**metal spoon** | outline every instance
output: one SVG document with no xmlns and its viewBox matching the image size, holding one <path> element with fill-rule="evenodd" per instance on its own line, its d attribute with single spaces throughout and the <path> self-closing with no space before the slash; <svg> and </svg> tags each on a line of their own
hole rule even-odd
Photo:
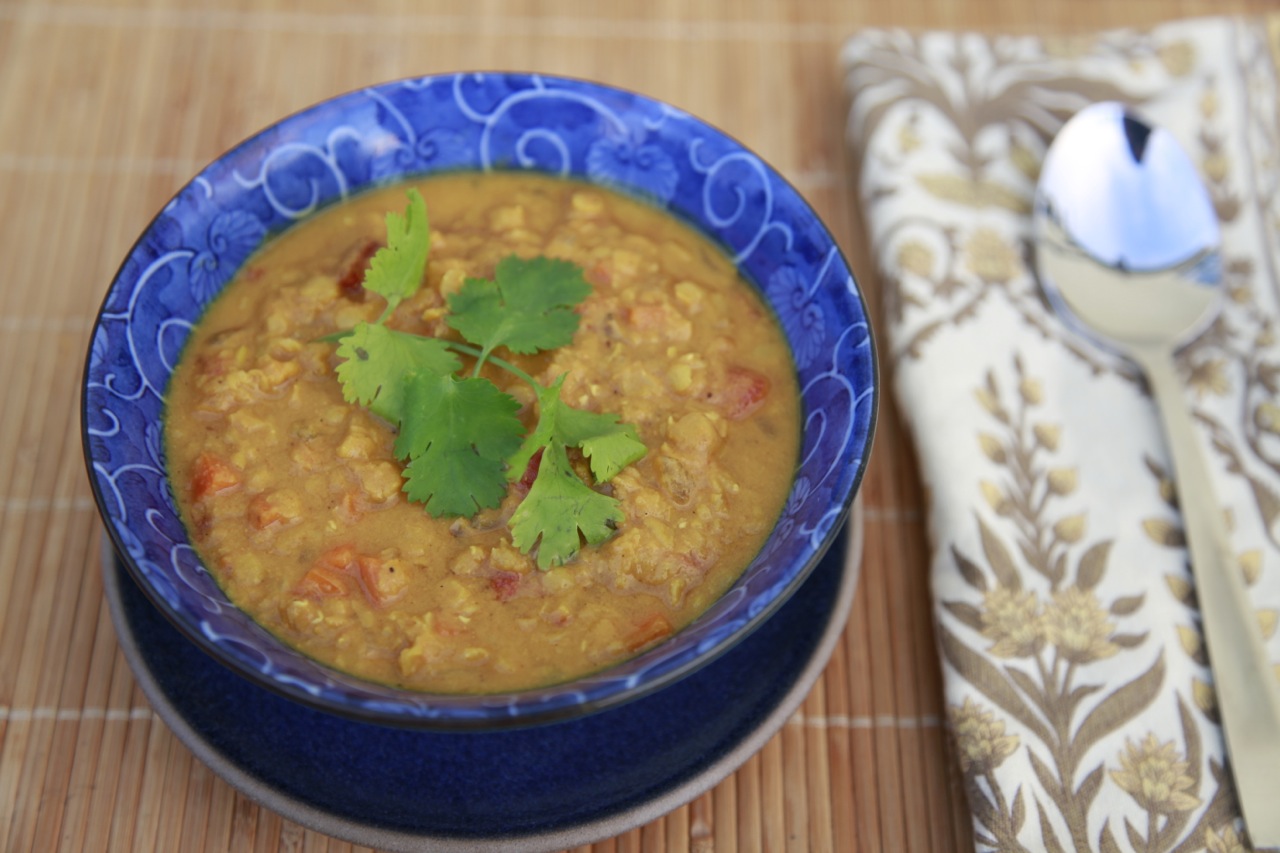
<svg viewBox="0 0 1280 853">
<path fill-rule="evenodd" d="M 1149 125 L 1118 103 L 1101 103 L 1082 110 L 1063 127 L 1045 158 L 1036 194 L 1034 216 L 1038 268 L 1046 294 L 1062 316 L 1095 339 L 1124 353 L 1143 370 L 1163 418 L 1172 458 L 1205 637 L 1216 684 L 1219 713 L 1244 818 L 1255 847 L 1280 847 L 1280 694 L 1225 526 L 1174 364 L 1175 351 L 1206 329 L 1221 308 L 1219 229 L 1215 211 L 1195 168 L 1169 132 Z"/>
</svg>

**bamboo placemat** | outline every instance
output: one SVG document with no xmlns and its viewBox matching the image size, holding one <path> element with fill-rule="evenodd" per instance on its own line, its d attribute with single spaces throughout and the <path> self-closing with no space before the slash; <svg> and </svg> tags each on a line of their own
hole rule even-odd
<svg viewBox="0 0 1280 853">
<path fill-rule="evenodd" d="M 139 231 L 174 191 L 207 161 L 268 122 L 327 96 L 375 82 L 460 68 L 533 70 L 597 79 L 670 101 L 743 139 L 792 181 L 831 227 L 856 270 L 870 271 L 843 141 L 844 108 L 836 60 L 840 43 L 860 26 L 966 27 L 1050 33 L 1155 21 L 1190 14 L 1263 9 L 1267 2 L 992 2 L 988 0 L 809 0 L 805 2 L 642 0 L 610 3 L 480 0 L 467 4 L 280 0 L 197 5 L 174 0 L 0 3 L 0 337 L 0 613 L 0 850 L 347 850 L 353 846 L 293 825 L 237 793 L 192 757 L 150 710 L 119 651 L 103 597 L 99 563 L 101 530 L 83 471 L 77 390 L 92 319 L 116 266 Z M 928 598 L 922 488 L 891 400 L 886 394 L 864 493 L 866 541 L 861 584 L 843 640 L 800 712 L 734 775 L 684 808 L 591 850 L 952 850 L 972 847 L 964 796 L 947 752 Z M 861 281 L 877 311 L 876 281 L 865 271 Z"/>
</svg>

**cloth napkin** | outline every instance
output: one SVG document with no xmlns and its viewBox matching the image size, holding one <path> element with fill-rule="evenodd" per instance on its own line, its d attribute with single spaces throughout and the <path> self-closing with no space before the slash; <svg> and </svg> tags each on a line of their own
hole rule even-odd
<svg viewBox="0 0 1280 853">
<path fill-rule="evenodd" d="M 1186 393 L 1271 659 L 1280 663 L 1280 291 L 1280 18 L 1217 17 L 1062 39 L 937 32 L 864 31 L 849 39 L 840 55 L 849 99 L 848 137 L 859 169 L 858 195 L 880 276 L 884 364 L 916 448 L 928 502 L 932 590 L 950 733 L 966 787 L 979 850 L 1248 850 L 1228 771 L 1161 424 L 1142 379 L 1132 366 L 1076 335 L 1047 309 L 1034 278 L 1030 210 L 1037 173 L 1048 143 L 1065 120 L 1090 102 L 1120 99 L 1173 132 L 1202 171 L 1221 220 L 1228 305 L 1217 325 L 1178 357 Z"/>
</svg>

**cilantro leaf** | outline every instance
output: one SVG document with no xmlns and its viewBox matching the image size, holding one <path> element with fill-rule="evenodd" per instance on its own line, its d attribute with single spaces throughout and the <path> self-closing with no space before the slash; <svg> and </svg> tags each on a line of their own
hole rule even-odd
<svg viewBox="0 0 1280 853">
<path fill-rule="evenodd" d="M 482 348 L 481 361 L 501 345 L 518 354 L 529 354 L 569 344 L 578 328 L 579 317 L 572 309 L 589 294 L 591 289 L 580 267 L 567 261 L 540 257 L 522 259 L 513 255 L 505 258 L 497 264 L 494 280 L 468 279 L 460 291 L 450 296 L 448 302 L 451 313 L 445 322 L 472 343 Z"/>
<path fill-rule="evenodd" d="M 567 447 L 579 447 L 588 459 L 593 475 L 598 482 L 606 482 L 627 466 L 643 457 L 648 452 L 631 424 L 620 423 L 616 415 L 595 413 L 575 408 L 564 402 L 560 394 L 565 377 L 561 376 L 549 387 L 538 389 L 539 420 L 535 428 L 526 438 L 520 449 L 510 461 L 509 478 L 517 479 L 537 451 L 554 439 Z"/>
<path fill-rule="evenodd" d="M 532 459 L 552 441 L 556 432 L 556 421 L 560 403 L 559 391 L 563 381 L 562 377 L 549 388 L 538 386 L 536 390 L 538 401 L 539 417 L 533 429 L 525 437 L 519 448 L 509 460 L 508 477 L 512 482 L 522 477 Z"/>
<path fill-rule="evenodd" d="M 405 416 L 394 450 L 399 457 L 409 459 L 404 490 L 412 501 L 423 503 L 432 515 L 471 516 L 479 509 L 498 506 L 507 493 L 506 460 L 520 443 L 524 427 L 516 415 L 520 404 L 487 379 L 464 378 L 418 373 L 405 378 Z"/>
<path fill-rule="evenodd" d="M 563 564 L 581 549 L 583 540 L 592 545 L 600 543 L 612 536 L 616 525 L 625 519 L 619 501 L 591 489 L 579 478 L 570 465 L 565 447 L 561 442 L 552 440 L 544 451 L 534 484 L 509 521 L 513 543 L 525 554 L 538 545 L 537 565 L 544 570 Z"/>
<path fill-rule="evenodd" d="M 430 242 L 425 201 L 411 188 L 405 214 L 387 213 L 387 244 L 372 257 L 362 286 L 384 297 L 388 305 L 379 320 L 317 339 L 336 344 L 337 372 L 344 399 L 367 407 L 398 428 L 394 451 L 405 463 L 405 493 L 411 501 L 422 503 L 433 516 L 469 516 L 483 508 L 498 507 L 508 493 L 509 482 L 523 475 L 535 454 L 542 453 L 536 478 L 509 522 L 513 542 L 526 553 L 538 547 L 537 565 L 544 570 L 567 561 L 586 543 L 597 544 L 610 537 L 624 517 L 620 502 L 591 488 L 569 463 L 568 448 L 581 448 L 597 483 L 606 481 L 647 452 L 632 425 L 619 423 L 616 416 L 575 409 L 561 399 L 563 376 L 547 388 L 513 364 L 491 355 L 500 346 L 518 354 L 531 354 L 571 343 L 580 321 L 574 309 L 591 291 L 579 266 L 562 260 L 509 256 L 498 263 L 493 281 L 470 279 L 450 298 L 447 322 L 467 343 L 405 333 L 386 328 L 384 323 L 398 305 L 422 287 Z M 525 438 L 519 402 L 479 373 L 487 360 L 535 388 L 539 415 L 535 428 Z M 456 352 L 476 358 L 471 378 L 459 378 L 462 364 Z"/>
<path fill-rule="evenodd" d="M 426 205 L 420 193 L 412 188 L 408 190 L 409 203 L 403 216 L 391 210 L 386 215 L 387 245 L 377 251 L 371 260 L 363 280 L 363 287 L 384 297 L 388 304 L 383 316 L 388 316 L 400 302 L 417 292 L 421 285 L 430 247 L 430 235 Z"/>
<path fill-rule="evenodd" d="M 461 363 L 443 340 L 394 331 L 378 324 L 362 323 L 342 337 L 335 353 L 343 360 L 336 369 L 345 399 L 367 407 L 393 424 L 399 424 L 404 416 L 404 377 L 415 373 L 447 375 L 460 369 Z"/>
<path fill-rule="evenodd" d="M 617 415 L 606 413 L 595 413 L 571 407 L 562 403 L 560 415 L 558 419 L 559 435 L 567 445 L 579 447 L 588 459 L 593 475 L 598 482 L 606 482 L 627 466 L 643 458 L 647 451 L 646 446 L 641 442 L 633 425 L 619 422 Z"/>
</svg>

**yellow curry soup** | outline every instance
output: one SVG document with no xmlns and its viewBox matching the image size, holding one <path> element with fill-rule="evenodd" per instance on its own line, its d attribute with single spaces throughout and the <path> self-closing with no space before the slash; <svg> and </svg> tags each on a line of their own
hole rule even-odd
<svg viewBox="0 0 1280 853">
<path fill-rule="evenodd" d="M 335 372 L 335 346 L 318 339 L 379 317 L 387 303 L 361 289 L 362 270 L 385 236 L 384 214 L 403 205 L 405 186 L 377 190 L 334 207 L 268 243 L 214 302 L 193 332 L 170 386 L 166 418 L 166 449 L 172 484 L 196 548 L 231 600 L 284 641 L 332 667 L 371 680 L 431 692 L 482 693 L 525 689 L 567 680 L 628 658 L 691 622 L 731 585 L 762 546 L 786 499 L 798 452 L 800 412 L 789 351 L 773 315 L 716 246 L 665 212 L 598 187 L 530 174 L 464 173 L 417 182 L 431 215 L 431 247 L 424 288 L 398 306 L 387 325 L 427 336 L 457 337 L 446 325 L 447 299 L 470 277 L 486 277 L 506 255 L 558 257 L 579 264 L 591 286 L 572 345 L 533 357 L 505 356 L 546 385 L 564 374 L 563 399 L 582 410 L 613 413 L 636 427 L 648 453 L 598 488 L 619 499 L 624 515 L 614 537 L 545 572 L 514 545 L 506 523 L 527 491 L 531 471 L 514 483 L 502 505 L 466 519 L 435 518 L 405 496 L 393 429 L 376 415 L 344 400 Z M 488 366 L 484 373 L 524 404 L 526 421 L 535 398 L 530 387 Z"/>
</svg>

